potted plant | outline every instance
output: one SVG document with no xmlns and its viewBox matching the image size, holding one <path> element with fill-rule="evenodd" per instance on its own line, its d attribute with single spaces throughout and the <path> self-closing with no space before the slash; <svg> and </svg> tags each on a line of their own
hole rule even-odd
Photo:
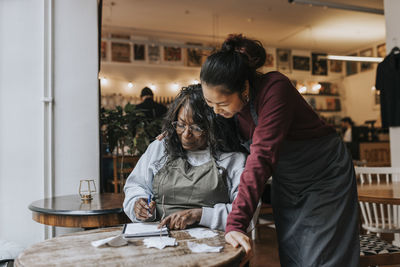
<svg viewBox="0 0 400 267">
<path fill-rule="evenodd" d="M 124 160 L 125 156 L 135 156 L 138 158 L 144 153 L 148 146 L 161 131 L 162 119 L 148 119 L 142 110 L 136 109 L 135 105 L 129 103 L 123 108 L 119 105 L 114 109 L 106 109 L 102 108 L 100 116 L 101 131 L 105 146 L 106 146 L 105 153 L 113 155 L 121 159 L 116 166 L 120 169 L 119 174 L 119 183 L 122 187 L 125 181 L 124 172 Z"/>
</svg>

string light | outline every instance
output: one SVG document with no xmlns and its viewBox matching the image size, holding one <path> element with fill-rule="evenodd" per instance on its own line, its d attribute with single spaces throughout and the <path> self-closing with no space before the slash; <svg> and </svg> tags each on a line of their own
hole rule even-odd
<svg viewBox="0 0 400 267">
<path fill-rule="evenodd" d="M 175 91 L 178 91 L 179 89 L 179 84 L 176 82 L 171 84 L 171 89 Z"/>
<path fill-rule="evenodd" d="M 106 85 L 108 82 L 107 78 L 103 77 L 101 79 L 101 83 L 102 85 Z"/>
<path fill-rule="evenodd" d="M 307 87 L 305 86 L 303 86 L 299 88 L 299 92 L 302 94 L 307 92 Z"/>
<path fill-rule="evenodd" d="M 157 88 L 153 83 L 149 85 L 149 88 L 154 91 L 158 90 L 157 89 Z"/>
<path fill-rule="evenodd" d="M 314 93 L 318 93 L 321 88 L 321 84 L 317 83 L 318 84 L 314 84 L 312 87 L 312 92 Z"/>
</svg>

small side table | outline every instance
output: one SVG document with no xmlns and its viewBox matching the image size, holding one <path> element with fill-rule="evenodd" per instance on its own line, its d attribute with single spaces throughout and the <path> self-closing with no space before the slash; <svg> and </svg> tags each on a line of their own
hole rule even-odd
<svg viewBox="0 0 400 267">
<path fill-rule="evenodd" d="M 61 196 L 39 200 L 30 204 L 29 208 L 32 212 L 32 218 L 37 222 L 52 226 L 69 227 L 92 228 L 114 226 L 130 222 L 130 219 L 124 214 L 123 207 L 124 194 L 106 193 L 94 194 L 92 201 L 87 202 L 83 202 L 78 194 L 72 195 Z"/>
</svg>

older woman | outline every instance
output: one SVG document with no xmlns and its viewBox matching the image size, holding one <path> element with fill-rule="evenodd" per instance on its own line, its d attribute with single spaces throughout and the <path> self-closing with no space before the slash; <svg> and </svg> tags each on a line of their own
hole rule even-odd
<svg viewBox="0 0 400 267">
<path fill-rule="evenodd" d="M 224 153 L 227 136 L 220 136 L 230 132 L 222 128 L 223 124 L 219 123 L 216 116 L 204 101 L 200 84 L 184 87 L 171 105 L 165 118 L 163 128 L 168 133 L 162 141 L 157 140 L 151 143 L 128 178 L 124 189 L 125 193 L 124 210 L 132 221 L 145 221 L 158 220 L 165 216 L 160 225 L 168 224 L 170 229 L 184 229 L 189 225 L 198 224 L 214 229 L 224 230 L 228 214 L 231 210 L 231 204 L 236 197 L 239 180 L 245 164 L 245 155 L 241 153 Z"/>
</svg>

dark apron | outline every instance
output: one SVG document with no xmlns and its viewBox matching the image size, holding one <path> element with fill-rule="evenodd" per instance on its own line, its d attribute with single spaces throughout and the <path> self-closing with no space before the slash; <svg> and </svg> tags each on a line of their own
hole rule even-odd
<svg viewBox="0 0 400 267">
<path fill-rule="evenodd" d="M 155 176 L 153 180 L 153 187 L 154 199 L 156 203 L 156 216 L 158 220 L 162 217 L 163 212 L 162 207 L 162 198 L 164 198 L 165 217 L 175 212 L 189 209 L 207 207 L 212 207 L 218 203 L 230 203 L 230 198 L 227 185 L 227 173 L 225 169 L 218 166 L 213 159 L 199 166 L 189 166 L 188 162 L 181 158 L 175 160 L 164 165 L 161 169 Z"/>
<path fill-rule="evenodd" d="M 357 198 L 357 189 L 354 169 L 350 155 L 340 138 L 335 133 L 321 138 L 299 141 L 284 141 L 279 149 L 279 155 L 277 164 L 272 176 L 272 200 L 273 210 L 279 245 L 280 262 L 282 266 L 343 266 L 350 267 L 359 265 L 358 205 Z M 257 126 L 257 115 L 251 102 L 250 108 L 254 122 Z M 251 145 L 251 139 L 246 144 Z"/>
</svg>

